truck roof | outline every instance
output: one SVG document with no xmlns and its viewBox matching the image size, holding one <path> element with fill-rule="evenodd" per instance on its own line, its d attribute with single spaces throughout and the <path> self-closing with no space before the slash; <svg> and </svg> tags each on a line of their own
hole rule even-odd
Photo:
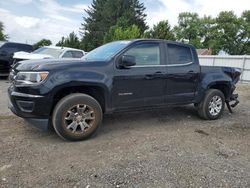
<svg viewBox="0 0 250 188">
<path fill-rule="evenodd" d="M 150 39 L 144 38 L 146 39 L 138 39 L 124 40 L 125 41 L 137 42 L 142 41 L 164 41 L 171 44 L 175 44 L 183 46 L 186 46 L 194 48 L 194 46 L 193 45 L 184 43 L 180 41 L 174 41 L 163 39 Z"/>
<path fill-rule="evenodd" d="M 20 44 L 29 46 L 33 46 L 32 45 L 24 43 L 14 42 L 4 41 L 0 41 L 0 44 L 10 43 L 13 44 Z"/>
</svg>

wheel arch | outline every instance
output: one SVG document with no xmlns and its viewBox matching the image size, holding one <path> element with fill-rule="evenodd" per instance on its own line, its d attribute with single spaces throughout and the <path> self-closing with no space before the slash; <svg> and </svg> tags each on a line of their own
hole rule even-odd
<svg viewBox="0 0 250 188">
<path fill-rule="evenodd" d="M 214 82 L 208 85 L 207 90 L 210 89 L 216 89 L 220 90 L 224 95 L 226 100 L 227 99 L 230 97 L 231 91 L 230 83 L 223 81 L 220 82 Z"/>
<path fill-rule="evenodd" d="M 99 84 L 68 84 L 70 85 L 66 85 L 58 87 L 54 92 L 52 98 L 53 98 L 53 102 L 50 114 L 52 114 L 55 106 L 62 98 L 70 94 L 75 93 L 83 93 L 89 95 L 95 99 L 97 100 L 101 107 L 103 112 L 105 112 L 108 104 L 107 100 L 107 89 L 103 86 Z"/>
</svg>

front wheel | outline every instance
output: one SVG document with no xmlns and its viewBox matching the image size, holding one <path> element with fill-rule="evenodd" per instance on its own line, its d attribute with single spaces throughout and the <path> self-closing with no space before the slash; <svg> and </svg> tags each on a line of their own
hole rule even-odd
<svg viewBox="0 0 250 188">
<path fill-rule="evenodd" d="M 225 97 L 223 93 L 219 90 L 215 89 L 209 89 L 205 94 L 204 98 L 202 102 L 198 104 L 198 113 L 201 118 L 208 120 L 214 120 L 220 118 L 224 110 L 225 104 Z"/>
<path fill-rule="evenodd" d="M 89 95 L 77 93 L 78 94 L 71 94 L 65 97 L 58 102 L 53 112 L 52 118 L 53 126 L 57 134 L 62 138 L 66 140 L 74 141 L 78 141 L 86 139 L 93 135 L 96 131 L 100 125 L 102 121 L 102 111 L 101 107 L 97 101 Z"/>
</svg>

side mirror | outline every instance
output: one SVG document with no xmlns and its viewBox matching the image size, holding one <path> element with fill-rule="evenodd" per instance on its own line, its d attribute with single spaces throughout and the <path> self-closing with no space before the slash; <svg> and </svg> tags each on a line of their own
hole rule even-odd
<svg viewBox="0 0 250 188">
<path fill-rule="evenodd" d="M 120 67 L 123 68 L 128 68 L 128 67 L 136 65 L 136 60 L 134 56 L 127 55 L 123 55 L 119 64 Z"/>
</svg>

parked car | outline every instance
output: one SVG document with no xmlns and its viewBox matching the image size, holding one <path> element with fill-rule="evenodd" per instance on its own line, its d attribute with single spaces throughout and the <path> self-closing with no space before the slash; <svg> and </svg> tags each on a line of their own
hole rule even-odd
<svg viewBox="0 0 250 188">
<path fill-rule="evenodd" d="M 13 113 L 27 120 L 37 126 L 47 129 L 51 122 L 57 134 L 64 139 L 75 141 L 86 139 L 95 133 L 102 121 L 103 114 L 136 110 L 142 110 L 172 105 L 194 104 L 197 109 L 198 113 L 203 119 L 210 120 L 218 119 L 222 114 L 226 103 L 230 109 L 238 104 L 238 94 L 233 94 L 240 75 L 240 70 L 228 67 L 214 67 L 200 66 L 195 48 L 191 45 L 168 41 L 156 40 L 142 40 L 118 41 L 106 44 L 90 52 L 80 60 L 37 60 L 15 65 L 11 78 L 12 83 L 8 90 L 10 102 L 9 107 Z"/>
<path fill-rule="evenodd" d="M 33 49 L 31 45 L 21 43 L 17 43 L 4 41 L 0 41 L 0 76 L 7 76 L 9 75 L 10 67 L 12 63 L 13 60 L 12 59 L 13 54 L 18 51 L 30 52 L 34 50 Z"/>
<path fill-rule="evenodd" d="M 60 58 L 82 58 L 85 54 L 86 53 L 82 50 L 71 48 L 64 47 L 50 46 L 46 46 L 39 48 L 31 53 L 23 52 L 16 52 L 13 57 L 13 64 L 17 63 L 17 62 L 25 60 L 37 59 L 41 59 Z"/>
</svg>

